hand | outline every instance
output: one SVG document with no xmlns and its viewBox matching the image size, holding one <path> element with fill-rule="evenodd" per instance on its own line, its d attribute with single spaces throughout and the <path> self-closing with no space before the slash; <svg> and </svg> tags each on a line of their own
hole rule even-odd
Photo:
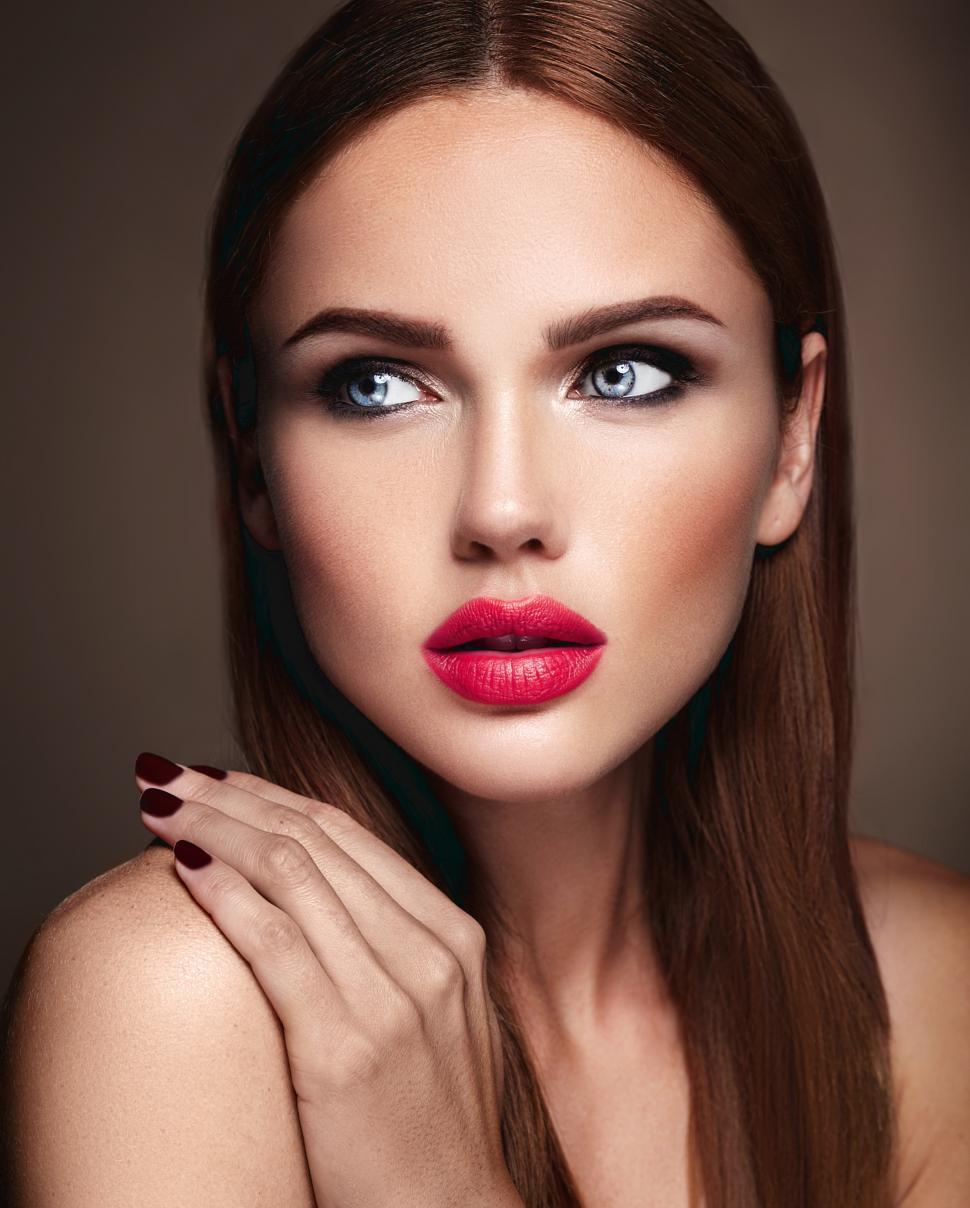
<svg viewBox="0 0 970 1208">
<path fill-rule="evenodd" d="M 503 1159 L 500 1128 L 502 1069 L 498 1023 L 485 987 L 485 937 L 481 926 L 392 849 L 336 806 L 303 797 L 249 773 L 198 770 L 141 755 L 135 780 L 142 789 L 142 820 L 151 832 L 176 847 L 175 869 L 191 894 L 248 963 L 281 1022 L 313 1188 L 319 1208 L 521 1204 Z M 200 849 L 212 859 L 194 868 L 190 858 Z"/>
</svg>

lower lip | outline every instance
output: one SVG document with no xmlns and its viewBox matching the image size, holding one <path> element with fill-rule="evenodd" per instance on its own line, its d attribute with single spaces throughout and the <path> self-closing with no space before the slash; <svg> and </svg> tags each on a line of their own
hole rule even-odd
<svg viewBox="0 0 970 1208">
<path fill-rule="evenodd" d="M 579 686 L 595 669 L 605 647 L 601 644 L 593 646 L 552 647 L 544 649 L 507 653 L 485 650 L 460 652 L 423 649 L 422 653 L 429 667 L 447 686 L 464 698 L 487 704 L 534 704 L 563 695 Z"/>
</svg>

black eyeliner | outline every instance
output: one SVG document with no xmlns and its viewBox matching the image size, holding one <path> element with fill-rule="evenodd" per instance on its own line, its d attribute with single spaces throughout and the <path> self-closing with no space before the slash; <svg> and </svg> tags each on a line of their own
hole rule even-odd
<svg viewBox="0 0 970 1208">
<path fill-rule="evenodd" d="M 597 350 L 583 362 L 576 382 L 581 382 L 593 369 L 639 359 L 668 374 L 673 379 L 670 384 L 646 395 L 613 398 L 588 395 L 583 397 L 593 402 L 611 407 L 637 408 L 647 410 L 675 402 L 682 396 L 688 384 L 705 384 L 706 379 L 690 357 L 669 346 L 641 342 L 613 346 Z"/>
<path fill-rule="evenodd" d="M 413 406 L 411 402 L 390 406 L 369 408 L 344 402 L 336 397 L 338 391 L 347 381 L 376 372 L 390 372 L 417 386 L 422 386 L 421 381 L 407 371 L 404 362 L 367 356 L 359 356 L 345 359 L 337 363 L 325 372 L 313 385 L 312 392 L 326 404 L 326 410 L 338 419 L 359 417 L 369 419 L 407 409 Z"/>
<path fill-rule="evenodd" d="M 613 407 L 620 406 L 645 409 L 662 406 L 680 397 L 689 383 L 704 384 L 706 379 L 690 357 L 667 345 L 644 343 L 627 343 L 598 349 L 586 358 L 574 377 L 573 390 L 593 369 L 639 358 L 672 377 L 671 384 L 654 391 L 649 395 L 610 398 L 605 396 L 582 395 L 587 401 Z M 370 356 L 357 356 L 341 360 L 324 372 L 311 388 L 313 395 L 325 403 L 327 411 L 337 419 L 352 418 L 373 419 L 413 408 L 415 401 L 386 406 L 369 407 L 345 402 L 336 397 L 340 388 L 352 379 L 372 373 L 389 372 L 420 388 L 429 389 L 404 361 Z"/>
</svg>

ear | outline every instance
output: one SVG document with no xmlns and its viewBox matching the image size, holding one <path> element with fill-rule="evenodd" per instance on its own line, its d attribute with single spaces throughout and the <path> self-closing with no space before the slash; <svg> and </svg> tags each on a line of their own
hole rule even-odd
<svg viewBox="0 0 970 1208">
<path fill-rule="evenodd" d="M 281 545 L 273 511 L 259 457 L 255 425 L 241 432 L 237 424 L 232 369 L 228 357 L 220 356 L 216 365 L 221 404 L 237 469 L 238 502 L 240 513 L 250 534 L 257 543 L 268 549 L 280 549 Z"/>
<path fill-rule="evenodd" d="M 819 331 L 811 331 L 802 338 L 802 387 L 795 411 L 788 419 L 783 435 L 775 473 L 762 507 L 756 539 L 759 544 L 766 546 L 778 545 L 792 535 L 799 525 L 810 495 L 814 471 L 815 441 L 825 393 L 827 346 L 825 339 Z"/>
</svg>

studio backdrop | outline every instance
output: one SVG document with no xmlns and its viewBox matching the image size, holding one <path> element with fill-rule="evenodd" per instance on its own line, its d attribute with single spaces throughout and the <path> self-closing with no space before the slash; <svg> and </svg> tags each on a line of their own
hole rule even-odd
<svg viewBox="0 0 970 1208">
<path fill-rule="evenodd" d="M 137 854 L 151 838 L 140 821 L 132 761 L 142 749 L 223 767 L 242 767 L 230 737 L 210 456 L 198 398 L 203 234 L 217 179 L 237 130 L 290 51 L 332 6 L 300 0 L 175 0 L 154 6 L 95 0 L 18 7 L 5 20 L 3 370 L 6 589 L 3 594 L 5 813 L 0 981 L 4 987 L 31 932 L 54 906 L 90 879 Z M 967 702 L 970 586 L 966 539 L 970 421 L 966 382 L 967 7 L 957 0 L 714 0 L 753 45 L 791 102 L 809 142 L 831 213 L 846 293 L 855 448 L 860 624 L 858 731 L 852 805 L 853 830 L 881 837 L 970 873 L 970 751 Z"/>
</svg>

